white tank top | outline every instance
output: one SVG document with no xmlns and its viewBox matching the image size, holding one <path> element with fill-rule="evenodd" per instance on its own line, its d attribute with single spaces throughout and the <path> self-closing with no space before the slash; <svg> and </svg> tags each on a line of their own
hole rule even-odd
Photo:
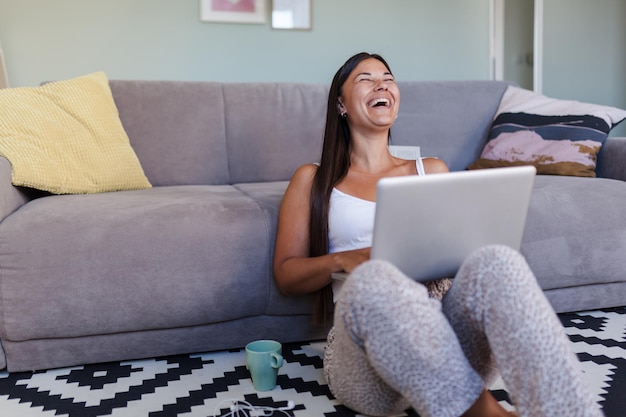
<svg viewBox="0 0 626 417">
<path fill-rule="evenodd" d="M 331 253 L 364 248 L 371 246 L 376 203 L 356 197 L 352 196 L 334 188 L 331 193 L 330 199 L 328 224 L 329 236 L 329 252 Z M 423 163 L 421 159 L 416 159 L 416 166 L 418 175 L 425 175 Z M 334 280 L 332 284 L 334 297 L 336 297 L 343 282 Z"/>
</svg>

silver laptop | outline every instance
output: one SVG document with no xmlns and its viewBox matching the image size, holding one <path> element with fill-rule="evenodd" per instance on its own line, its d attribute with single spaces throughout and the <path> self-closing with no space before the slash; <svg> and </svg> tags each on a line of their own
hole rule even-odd
<svg viewBox="0 0 626 417">
<path fill-rule="evenodd" d="M 447 173 L 422 176 L 408 176 L 385 178 L 379 181 L 377 189 L 377 200 L 370 258 L 389 261 L 410 277 L 422 281 L 454 276 L 464 260 L 472 251 L 489 244 L 502 244 L 519 250 L 521 243 L 536 170 L 533 166 L 522 166 Z M 346 274 L 333 274 L 333 279 L 345 279 Z"/>
</svg>

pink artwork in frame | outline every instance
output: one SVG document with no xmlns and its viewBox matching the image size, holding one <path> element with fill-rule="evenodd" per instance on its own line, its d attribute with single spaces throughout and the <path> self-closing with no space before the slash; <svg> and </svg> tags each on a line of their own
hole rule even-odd
<svg viewBox="0 0 626 417">
<path fill-rule="evenodd" d="M 200 0 L 200 17 L 201 21 L 212 22 L 249 23 L 265 23 L 266 19 L 265 0 Z"/>
<path fill-rule="evenodd" d="M 212 0 L 212 8 L 214 11 L 227 12 L 240 12 L 247 13 L 245 12 L 254 13 L 255 11 L 255 7 L 254 0 Z"/>
</svg>

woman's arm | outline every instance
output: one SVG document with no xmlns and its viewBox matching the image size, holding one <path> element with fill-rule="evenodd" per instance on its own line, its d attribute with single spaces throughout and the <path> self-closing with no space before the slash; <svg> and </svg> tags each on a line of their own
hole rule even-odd
<svg viewBox="0 0 626 417">
<path fill-rule="evenodd" d="M 317 257 L 310 257 L 309 242 L 310 192 L 317 166 L 312 164 L 300 167 L 295 173 L 284 195 L 279 214 L 274 260 L 274 274 L 279 289 L 286 294 L 301 294 L 314 292 L 331 283 L 330 273 L 340 271 L 350 272 L 357 265 L 369 258 L 369 249 L 329 254 Z"/>
</svg>

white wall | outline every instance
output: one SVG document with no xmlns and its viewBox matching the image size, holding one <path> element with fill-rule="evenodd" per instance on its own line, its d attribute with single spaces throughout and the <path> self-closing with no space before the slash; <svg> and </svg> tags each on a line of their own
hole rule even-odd
<svg viewBox="0 0 626 417">
<path fill-rule="evenodd" d="M 264 25 L 211 23 L 199 22 L 199 0 L 0 0 L 0 40 L 4 47 L 10 81 L 13 86 L 35 85 L 44 80 L 67 78 L 102 69 L 110 78 L 236 81 L 280 81 L 329 82 L 337 68 L 351 55 L 362 50 L 381 53 L 389 62 L 397 77 L 404 80 L 459 79 L 488 79 L 488 0 L 396 0 L 384 2 L 377 0 L 313 0 L 313 31 L 271 30 L 269 22 Z"/>
</svg>

